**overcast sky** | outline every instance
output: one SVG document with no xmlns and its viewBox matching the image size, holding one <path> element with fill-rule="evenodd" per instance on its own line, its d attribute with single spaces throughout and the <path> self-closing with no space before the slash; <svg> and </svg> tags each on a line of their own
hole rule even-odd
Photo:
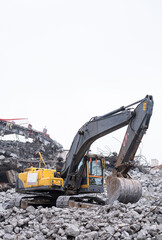
<svg viewBox="0 0 162 240">
<path fill-rule="evenodd" d="M 156 158 L 162 163 L 162 85 L 162 0 L 135 0 L 122 0 L 101 1 L 89 0 L 75 1 L 23 0 L 0 0 L 0 99 L 1 105 L 0 118 L 26 117 L 36 130 L 41 130 L 46 126 L 51 137 L 61 143 L 65 149 L 69 149 L 73 139 L 79 128 L 93 116 L 105 114 L 117 108 L 134 102 L 143 98 L 148 94 L 153 95 L 154 101 L 154 109 L 149 128 L 142 141 L 140 151 L 148 160 Z M 92 149 L 97 152 L 100 148 L 104 150 L 108 149 L 113 152 L 119 149 L 125 133 L 125 129 L 113 133 L 101 139 L 96 141 Z"/>
</svg>

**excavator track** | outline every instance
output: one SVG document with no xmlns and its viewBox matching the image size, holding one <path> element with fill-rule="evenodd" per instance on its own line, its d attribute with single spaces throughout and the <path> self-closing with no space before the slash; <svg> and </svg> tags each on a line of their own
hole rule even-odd
<svg viewBox="0 0 162 240">
<path fill-rule="evenodd" d="M 62 208 L 69 207 L 86 208 L 92 207 L 96 205 L 104 205 L 107 203 L 104 200 L 99 197 L 94 195 L 90 195 L 80 194 L 81 195 L 64 196 L 59 196 L 57 200 L 56 201 L 56 207 Z"/>
</svg>

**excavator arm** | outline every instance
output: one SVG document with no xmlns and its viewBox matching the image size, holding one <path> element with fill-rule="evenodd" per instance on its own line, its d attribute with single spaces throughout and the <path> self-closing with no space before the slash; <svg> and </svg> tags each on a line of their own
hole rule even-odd
<svg viewBox="0 0 162 240">
<path fill-rule="evenodd" d="M 89 149 L 91 144 L 96 140 L 103 136 L 119 129 L 127 125 L 128 125 L 128 128 L 117 160 L 113 174 L 116 175 L 120 172 L 121 173 L 126 174 L 130 167 L 129 161 L 132 161 L 137 150 L 140 142 L 145 132 L 148 127 L 149 122 L 152 112 L 153 104 L 153 100 L 152 96 L 147 95 L 144 99 L 129 105 L 125 107 L 122 107 L 114 111 L 102 116 L 93 118 L 88 122 L 79 130 L 74 139 L 68 154 L 66 160 L 64 167 L 62 168 L 61 175 L 65 180 L 64 185 L 67 189 L 71 187 L 75 183 L 72 183 L 73 176 L 81 160 Z M 132 109 L 133 105 L 137 105 L 136 109 Z"/>
<path fill-rule="evenodd" d="M 153 100 L 152 96 L 146 96 L 146 98 L 142 100 L 140 104 L 138 105 L 134 111 L 134 117 L 130 120 L 124 139 L 118 156 L 113 174 L 121 176 L 126 177 L 126 175 L 132 165 L 134 157 L 139 146 L 142 138 L 148 128 L 153 108 Z"/>
<path fill-rule="evenodd" d="M 89 149 L 91 144 L 96 140 L 101 137 L 118 129 L 127 125 L 132 117 L 132 112 L 128 110 L 123 110 L 122 112 L 113 114 L 109 114 L 101 117 L 96 117 L 91 120 L 84 125 L 83 126 L 78 132 L 75 137 L 72 144 L 67 156 L 64 167 L 61 172 L 61 176 L 69 175 L 71 172 L 75 171 L 78 165 L 85 154 Z"/>
</svg>

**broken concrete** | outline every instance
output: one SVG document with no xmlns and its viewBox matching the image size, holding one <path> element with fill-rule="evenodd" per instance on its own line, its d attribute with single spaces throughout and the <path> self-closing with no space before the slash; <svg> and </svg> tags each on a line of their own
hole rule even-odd
<svg viewBox="0 0 162 240">
<path fill-rule="evenodd" d="M 91 240 L 95 239 L 108 240 L 117 240 L 121 239 L 134 240 L 153 240 L 151 239 L 157 240 L 162 239 L 162 187 L 161 170 L 159 169 L 154 170 L 149 168 L 149 173 L 144 173 L 134 170 L 129 171 L 131 176 L 136 179 L 141 180 L 143 191 L 142 197 L 137 203 L 131 204 L 123 204 L 117 201 L 115 201 L 112 205 L 100 206 L 94 206 L 88 209 L 68 208 L 44 207 L 40 206 L 36 208 L 29 206 L 24 210 L 14 206 L 8 209 L 4 209 L 0 207 L 1 222 L 0 223 L 0 239 L 17 239 L 44 240 L 46 239 L 65 240 L 69 239 L 74 240 Z M 14 189 L 10 189 L 5 192 L 0 192 L 0 206 L 4 201 L 14 199 L 20 196 Z M 111 173 L 106 170 L 106 174 L 108 175 Z"/>
</svg>

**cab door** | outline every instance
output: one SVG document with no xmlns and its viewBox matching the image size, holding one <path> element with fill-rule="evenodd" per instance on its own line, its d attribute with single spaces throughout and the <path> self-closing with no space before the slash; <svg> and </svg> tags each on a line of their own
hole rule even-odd
<svg viewBox="0 0 162 240">
<path fill-rule="evenodd" d="M 95 193 L 99 192 L 100 193 L 104 191 L 103 189 L 104 183 L 104 174 L 103 159 L 96 157 L 88 157 L 86 163 L 84 167 L 84 171 L 82 175 L 82 179 L 80 188 L 80 192 Z"/>
<path fill-rule="evenodd" d="M 103 163 L 102 159 L 95 157 L 97 158 L 90 158 L 89 163 L 89 185 L 103 186 L 104 181 L 103 180 L 103 166 L 102 161 Z"/>
</svg>

